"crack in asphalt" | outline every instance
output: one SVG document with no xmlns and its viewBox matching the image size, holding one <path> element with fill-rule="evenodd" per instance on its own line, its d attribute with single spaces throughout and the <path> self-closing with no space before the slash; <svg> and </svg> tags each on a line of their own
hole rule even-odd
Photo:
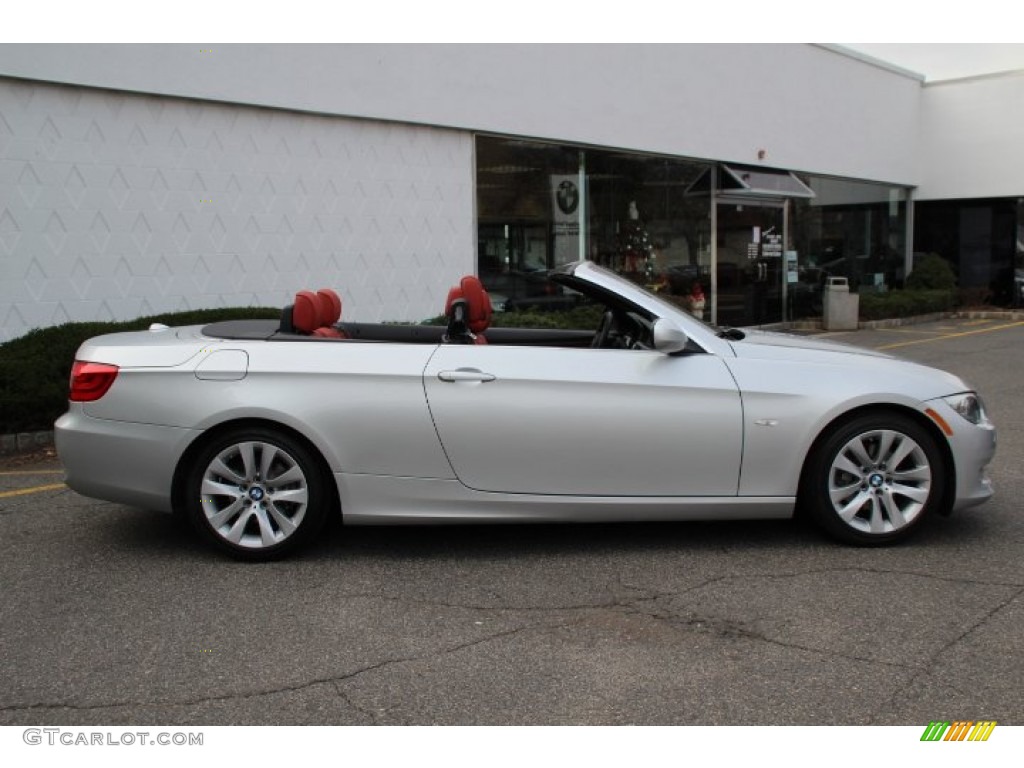
<svg viewBox="0 0 1024 768">
<path fill-rule="evenodd" d="M 892 695 L 878 710 L 869 716 L 868 725 L 876 724 L 876 718 L 881 717 L 894 709 L 901 696 L 920 680 L 927 676 L 933 676 L 933 670 L 940 662 L 953 648 L 979 629 L 991 621 L 999 612 L 1024 595 L 1024 588 L 1018 590 L 1009 597 L 999 603 L 957 636 L 938 649 L 923 665 L 912 668 L 916 671 L 901 687 L 895 690 Z M 942 682 L 949 687 L 955 687 L 946 682 Z"/>
<path fill-rule="evenodd" d="M 833 658 L 903 669 L 912 669 L 910 665 L 873 658 L 844 653 L 830 649 L 817 648 L 799 643 L 787 642 L 756 631 L 731 620 L 690 615 L 685 616 L 633 609 L 627 612 L 647 617 L 669 625 L 695 631 L 709 633 L 722 638 L 748 640 L 765 643 L 787 649 L 811 653 L 829 658 Z"/>
<path fill-rule="evenodd" d="M 677 590 L 660 590 L 629 583 L 620 577 L 615 582 L 620 588 L 634 592 L 635 596 L 577 604 L 536 606 L 487 605 L 359 593 L 339 596 L 345 599 L 364 599 L 474 611 L 540 613 L 614 611 L 648 618 L 680 629 L 712 634 L 722 638 L 748 640 L 827 657 L 909 671 L 913 674 L 877 712 L 870 715 L 871 722 L 893 707 L 908 687 L 928 674 L 949 650 L 982 627 L 1004 608 L 1024 594 L 1024 584 L 942 576 L 908 570 L 853 567 L 811 569 L 781 573 L 723 574 Z M 658 608 L 658 602 L 683 596 L 717 584 L 734 581 L 793 579 L 805 576 L 841 573 L 858 573 L 876 575 L 901 575 L 969 585 L 1017 587 L 1015 591 L 919 665 L 894 662 L 784 641 L 754 630 L 734 620 L 690 614 L 682 615 Z M 380 722 L 380 714 L 355 702 L 343 686 L 360 676 L 392 666 L 427 661 L 528 631 L 565 627 L 584 620 L 578 617 L 554 622 L 532 623 L 488 635 L 424 654 L 381 660 L 346 673 L 258 691 L 229 693 L 177 701 L 122 701 L 99 704 L 81 704 L 53 702 L 0 706 L 0 713 L 45 710 L 93 711 L 133 706 L 164 707 L 184 707 L 210 703 L 243 700 L 307 690 L 328 685 L 349 708 L 369 718 L 374 723 Z"/>
<path fill-rule="evenodd" d="M 784 573 L 761 573 L 724 575 L 678 591 L 655 591 L 618 581 L 621 586 L 641 592 L 647 592 L 648 596 L 621 607 L 630 609 L 626 612 L 644 616 L 676 626 L 711 633 L 723 638 L 752 640 L 827 657 L 896 668 L 917 673 L 903 686 L 908 686 L 937 663 L 942 654 L 982 626 L 993 616 L 1024 592 L 1024 585 L 1013 582 L 997 582 L 973 579 L 940 576 L 908 570 L 853 567 L 839 567 L 802 570 Z M 987 586 L 1022 587 L 1018 591 L 994 608 L 984 617 L 945 645 L 925 663 L 920 665 L 894 662 L 784 641 L 750 629 L 740 623 L 727 619 L 689 615 L 685 617 L 663 611 L 641 610 L 636 605 L 642 602 L 654 603 L 665 598 L 675 598 L 711 585 L 734 580 L 795 578 L 805 576 L 838 573 L 862 573 L 874 575 L 906 575 L 952 583 Z"/>
<path fill-rule="evenodd" d="M 229 701 L 238 701 L 306 690 L 321 686 L 332 686 L 337 693 L 356 710 L 374 716 L 371 712 L 356 704 L 339 688 L 340 684 L 350 681 L 362 675 L 388 667 L 401 664 L 421 662 L 450 655 L 477 646 L 527 631 L 538 629 L 552 629 L 569 625 L 571 620 L 551 623 L 533 624 L 514 628 L 462 643 L 427 654 L 382 660 L 347 673 L 265 690 L 224 694 L 177 701 L 139 701 L 131 700 L 100 704 L 76 704 L 64 702 L 45 702 L 29 704 L 0 706 L 0 713 L 45 710 L 93 711 L 132 706 L 141 707 L 184 707 Z"/>
<path fill-rule="evenodd" d="M 1024 588 L 1019 589 L 1009 597 L 998 604 L 954 639 L 950 641 L 934 654 L 934 659 L 937 660 L 940 656 L 972 634 L 981 627 L 988 623 L 995 615 L 1024 594 Z M 934 662 L 928 666 L 934 666 Z"/>
<path fill-rule="evenodd" d="M 362 706 L 354 701 L 341 686 L 340 681 L 334 680 L 332 684 L 337 695 L 348 707 L 367 716 L 370 720 L 370 724 L 377 725 L 381 722 L 380 717 L 378 712 Z"/>
<path fill-rule="evenodd" d="M 942 576 L 912 570 L 867 568 L 852 566 L 809 569 L 790 572 L 727 574 L 717 576 L 678 590 L 658 590 L 629 583 L 620 578 L 615 581 L 622 588 L 640 593 L 644 596 L 631 599 L 615 599 L 582 603 L 534 605 L 529 604 L 507 605 L 430 599 L 369 593 L 343 593 L 336 596 L 342 599 L 364 599 L 398 603 L 475 611 L 510 612 L 537 612 L 570 611 L 622 607 L 639 601 L 678 597 L 720 582 L 773 579 L 784 579 L 827 574 L 857 573 L 884 576 L 911 576 L 948 583 L 979 586 L 1024 588 L 1024 582 L 987 580 Z"/>
</svg>

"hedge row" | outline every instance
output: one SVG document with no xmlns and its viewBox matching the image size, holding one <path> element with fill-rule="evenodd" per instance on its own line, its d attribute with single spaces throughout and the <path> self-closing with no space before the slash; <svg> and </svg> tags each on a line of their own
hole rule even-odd
<svg viewBox="0 0 1024 768">
<path fill-rule="evenodd" d="M 492 321 L 492 327 L 511 327 L 565 329 L 585 329 L 596 330 L 600 323 L 604 308 L 598 305 L 582 305 L 568 310 L 560 311 L 513 311 L 494 314 Z"/>
<path fill-rule="evenodd" d="M 569 309 L 548 311 L 528 309 L 493 313 L 491 327 L 522 328 L 555 329 L 571 330 L 576 329 L 597 329 L 602 316 L 603 307 L 595 304 L 583 304 Z M 443 314 L 423 321 L 420 325 L 447 325 L 447 319 Z"/>
<path fill-rule="evenodd" d="M 947 311 L 953 308 L 955 295 L 954 291 L 941 289 L 913 290 L 908 289 L 876 294 L 868 293 L 861 294 L 859 300 L 859 318 L 863 321 L 897 318 Z"/>
</svg>

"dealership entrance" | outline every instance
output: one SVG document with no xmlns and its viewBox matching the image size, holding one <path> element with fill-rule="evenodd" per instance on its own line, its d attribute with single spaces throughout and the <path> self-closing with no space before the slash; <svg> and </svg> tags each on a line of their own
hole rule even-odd
<svg viewBox="0 0 1024 768">
<path fill-rule="evenodd" d="M 751 201 L 738 202 L 719 199 L 716 203 L 716 247 L 713 256 L 716 279 L 715 290 L 717 323 L 729 326 L 763 325 L 785 321 L 786 275 L 784 256 L 788 230 L 785 212 L 785 202 Z"/>
<path fill-rule="evenodd" d="M 787 171 L 721 164 L 696 180 L 687 192 L 692 195 L 713 195 L 713 237 L 711 253 L 713 280 L 712 321 L 725 326 L 754 326 L 783 322 L 792 318 L 790 293 L 796 293 L 799 288 L 797 254 L 791 244 L 789 211 L 792 199 L 812 199 L 816 194 L 793 174 Z"/>
</svg>

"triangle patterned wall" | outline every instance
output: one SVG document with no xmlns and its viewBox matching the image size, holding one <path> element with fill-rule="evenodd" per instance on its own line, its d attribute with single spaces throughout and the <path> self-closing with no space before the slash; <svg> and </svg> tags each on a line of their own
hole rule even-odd
<svg viewBox="0 0 1024 768">
<path fill-rule="evenodd" d="M 157 312 L 225 306 L 284 306 L 298 289 L 332 287 L 343 295 L 345 318 L 364 321 L 419 320 L 441 313 L 449 285 L 475 268 L 472 135 L 456 131 L 0 79 L 0 343 L 33 329 L 73 321 L 128 319 Z"/>
</svg>

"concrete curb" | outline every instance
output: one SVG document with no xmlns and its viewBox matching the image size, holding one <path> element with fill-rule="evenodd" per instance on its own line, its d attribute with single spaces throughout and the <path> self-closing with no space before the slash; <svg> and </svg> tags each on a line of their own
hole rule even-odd
<svg viewBox="0 0 1024 768">
<path fill-rule="evenodd" d="M 54 445 L 54 432 L 50 431 L 39 431 L 0 435 L 0 455 L 5 455 L 30 452 L 42 448 Z"/>
<path fill-rule="evenodd" d="M 956 313 L 946 312 L 938 312 L 901 318 L 895 318 L 858 322 L 858 330 L 885 328 L 892 328 L 938 321 L 952 318 L 956 316 Z"/>
<path fill-rule="evenodd" d="M 953 317 L 961 319 L 990 319 L 1016 321 L 1024 321 L 1024 310 L 964 310 L 953 313 Z"/>
<path fill-rule="evenodd" d="M 961 310 L 954 311 L 931 313 L 901 318 L 895 318 L 858 322 L 857 330 L 864 330 L 899 327 L 951 319 L 976 319 L 1013 321 L 1024 321 L 1024 310 Z M 793 321 L 751 327 L 763 330 L 824 331 L 823 322 L 819 317 L 814 319 Z"/>
<path fill-rule="evenodd" d="M 1008 310 L 957 310 L 957 311 L 933 313 L 909 317 L 859 322 L 858 329 L 889 328 L 952 319 L 974 319 L 1020 321 L 1024 321 L 1024 311 Z"/>
</svg>

